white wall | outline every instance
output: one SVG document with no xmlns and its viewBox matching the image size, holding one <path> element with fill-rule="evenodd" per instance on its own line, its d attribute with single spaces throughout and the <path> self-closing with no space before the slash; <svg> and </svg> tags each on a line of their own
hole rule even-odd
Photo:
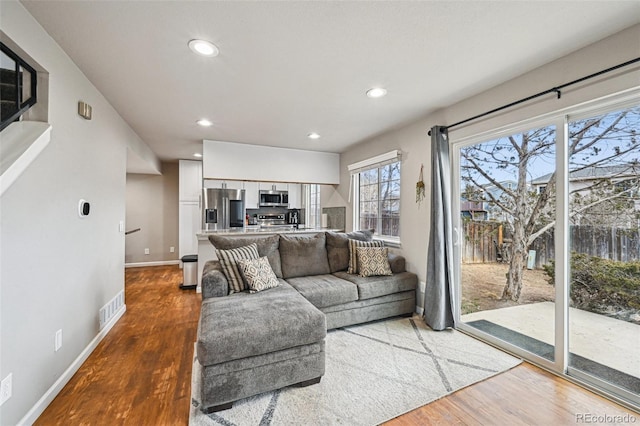
<svg viewBox="0 0 640 426">
<path fill-rule="evenodd" d="M 408 270 L 417 273 L 421 282 L 426 280 L 426 258 L 430 221 L 431 159 L 430 138 L 427 133 L 432 126 L 451 124 L 530 95 L 618 64 L 640 56 L 640 24 L 612 36 L 478 95 L 451 106 L 401 128 L 360 143 L 341 155 L 340 184 L 332 191 L 323 190 L 323 207 L 347 205 L 347 230 L 353 229 L 352 204 L 347 201 L 349 190 L 349 175 L 346 165 L 395 149 L 402 150 L 401 231 L 402 254 L 406 257 Z M 486 119 L 450 131 L 450 139 L 452 143 L 459 139 L 608 95 L 640 85 L 640 66 L 636 65 L 565 90 L 560 100 L 551 95 Z M 415 202 L 415 185 L 418 179 L 420 164 L 425 164 L 426 199 L 419 207 Z"/>
<path fill-rule="evenodd" d="M 208 179 L 304 183 L 337 184 L 339 180 L 339 155 L 335 153 L 320 152 L 218 141 L 203 140 L 203 178 Z"/>
<path fill-rule="evenodd" d="M 0 425 L 17 424 L 49 389 L 98 334 L 98 310 L 124 288 L 124 233 L 119 232 L 119 222 L 125 220 L 125 170 L 127 145 L 141 146 L 142 142 L 61 49 L 44 31 L 19 2 L 1 1 L 0 25 L 6 34 L 49 72 L 49 122 L 52 126 L 51 143 L 2 197 L 0 207 L 0 379 L 13 373 L 13 396 L 0 407 Z M 77 103 L 80 99 L 93 106 L 93 120 L 87 121 L 77 116 Z M 78 218 L 78 202 L 82 197 L 91 203 L 91 214 L 85 218 Z M 57 329 L 63 329 L 63 347 L 54 353 L 54 336 Z"/>
<path fill-rule="evenodd" d="M 126 231 L 141 228 L 139 232 L 131 233 L 125 237 L 125 264 L 136 263 L 178 261 L 178 164 L 162 162 L 162 175 L 136 174 L 126 174 Z M 149 248 L 150 254 L 144 255 L 144 248 Z M 175 251 L 171 254 L 170 247 L 174 247 Z"/>
</svg>

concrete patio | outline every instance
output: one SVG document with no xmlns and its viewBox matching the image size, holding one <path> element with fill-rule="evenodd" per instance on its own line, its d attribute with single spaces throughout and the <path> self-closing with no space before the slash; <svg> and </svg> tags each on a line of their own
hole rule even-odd
<svg viewBox="0 0 640 426">
<path fill-rule="evenodd" d="M 640 379 L 640 326 L 635 324 L 580 310 L 573 308 L 569 308 L 569 344 L 570 352 Z M 548 344 L 554 345 L 554 310 L 555 304 L 551 302 L 537 303 L 479 312 L 464 315 L 460 318 L 466 323 L 478 320 L 485 320 L 525 335 Z"/>
</svg>

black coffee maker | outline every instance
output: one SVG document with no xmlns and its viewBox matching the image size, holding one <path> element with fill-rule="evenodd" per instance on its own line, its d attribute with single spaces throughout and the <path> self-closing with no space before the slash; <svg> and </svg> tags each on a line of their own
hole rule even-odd
<svg viewBox="0 0 640 426">
<path fill-rule="evenodd" d="M 298 209 L 290 209 L 287 214 L 287 223 L 294 226 L 297 229 L 300 222 L 300 210 Z"/>
</svg>

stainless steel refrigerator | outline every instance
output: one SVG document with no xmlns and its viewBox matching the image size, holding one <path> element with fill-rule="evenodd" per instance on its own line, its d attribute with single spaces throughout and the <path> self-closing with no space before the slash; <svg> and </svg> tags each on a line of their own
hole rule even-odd
<svg viewBox="0 0 640 426">
<path fill-rule="evenodd" d="M 243 228 L 245 224 L 245 189 L 216 189 L 208 188 L 203 190 L 203 230 L 224 230 L 238 228 Z"/>
</svg>

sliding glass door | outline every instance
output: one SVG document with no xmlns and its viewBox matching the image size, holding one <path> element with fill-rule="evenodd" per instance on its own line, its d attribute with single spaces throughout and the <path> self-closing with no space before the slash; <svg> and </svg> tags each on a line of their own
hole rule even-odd
<svg viewBox="0 0 640 426">
<path fill-rule="evenodd" d="M 461 253 L 461 321 L 481 333 L 511 344 L 543 360 L 553 361 L 555 357 L 555 288 L 544 268 L 554 264 L 553 235 L 551 231 L 555 217 L 556 125 L 547 125 L 514 131 L 489 140 L 463 147 L 459 151 L 459 169 Z"/>
<path fill-rule="evenodd" d="M 569 338 L 569 373 L 595 382 L 629 398 L 640 395 L 640 130 L 640 109 L 637 105 L 597 114 L 589 113 L 568 118 L 569 143 L 569 223 L 570 227 Z"/>
<path fill-rule="evenodd" d="M 569 115 L 559 114 L 520 126 L 457 142 L 453 136 L 454 201 L 461 212 L 455 219 L 457 235 L 460 316 L 457 323 L 459 328 L 561 374 L 569 375 L 625 402 L 640 407 L 640 253 L 640 104 L 636 98 L 624 102 L 603 104 Z"/>
</svg>

